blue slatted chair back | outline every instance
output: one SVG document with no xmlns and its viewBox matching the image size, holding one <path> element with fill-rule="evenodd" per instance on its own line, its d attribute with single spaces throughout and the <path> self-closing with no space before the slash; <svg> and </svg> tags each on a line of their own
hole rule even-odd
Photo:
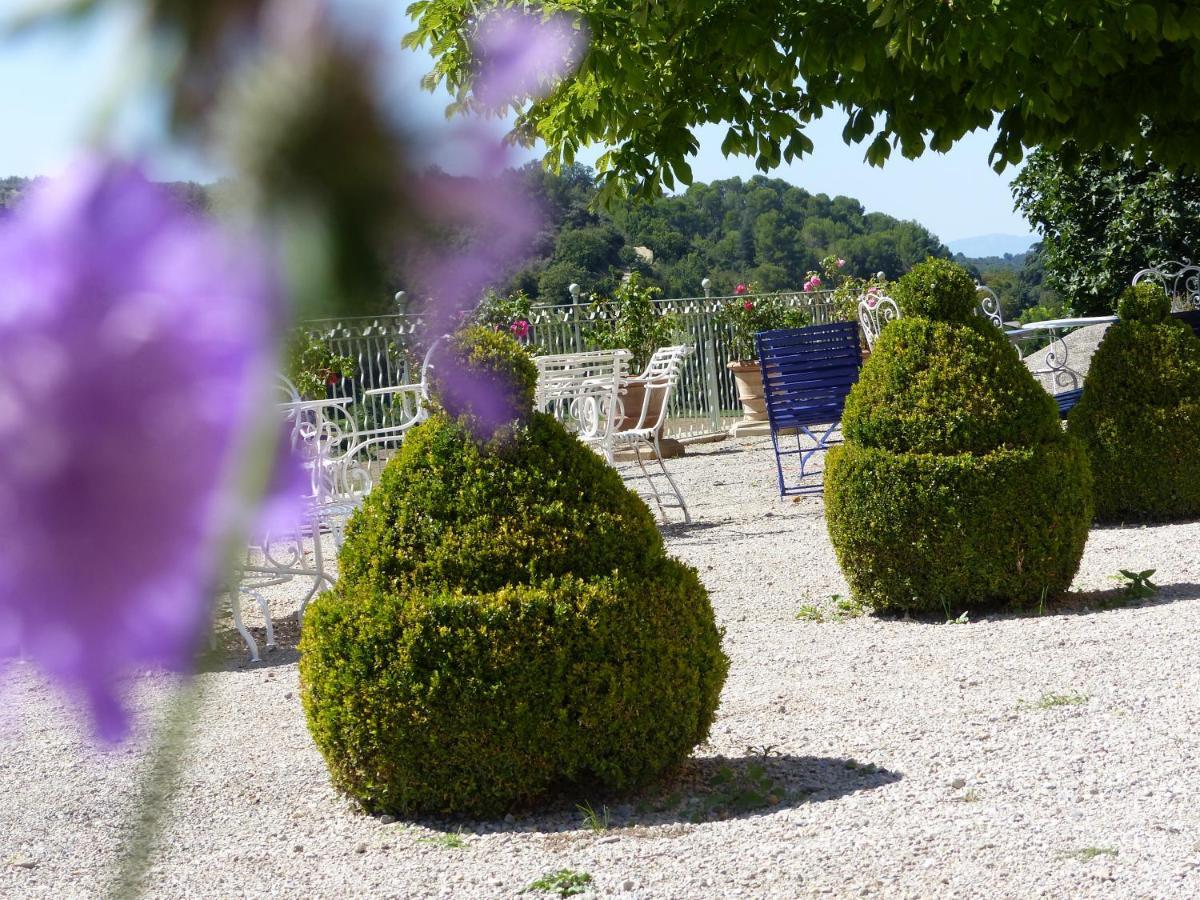
<svg viewBox="0 0 1200 900">
<path fill-rule="evenodd" d="M 833 443 L 832 436 L 839 426 L 846 397 L 858 379 L 862 363 L 857 322 L 838 322 L 801 328 L 760 332 L 755 338 L 774 450 L 781 495 L 816 493 L 821 490 L 821 476 L 806 469 L 810 459 Z M 792 483 L 784 476 L 784 457 L 798 457 L 798 479 Z M 794 434 L 797 448 L 789 449 L 780 443 L 781 434 Z M 810 441 L 807 446 L 802 443 L 802 437 Z"/>
<path fill-rule="evenodd" d="M 862 363 L 857 322 L 837 322 L 828 324 L 762 332 L 755 336 L 768 413 L 773 429 L 834 423 L 840 420 L 846 396 L 858 378 Z"/>
</svg>

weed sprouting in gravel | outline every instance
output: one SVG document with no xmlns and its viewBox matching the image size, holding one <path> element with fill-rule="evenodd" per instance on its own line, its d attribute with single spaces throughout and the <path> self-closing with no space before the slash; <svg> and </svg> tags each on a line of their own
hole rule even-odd
<svg viewBox="0 0 1200 900">
<path fill-rule="evenodd" d="M 1151 581 L 1150 577 L 1156 573 L 1155 569 L 1142 570 L 1138 572 L 1122 569 L 1112 578 L 1123 583 L 1123 595 L 1131 600 L 1137 600 L 1146 599 L 1155 595 L 1159 590 L 1158 586 Z"/>
<path fill-rule="evenodd" d="M 584 827 L 597 834 L 607 831 L 610 824 L 609 809 L 603 804 L 598 812 L 589 802 L 576 805 L 583 817 L 582 822 Z"/>
<path fill-rule="evenodd" d="M 812 604 L 803 604 L 795 615 L 796 620 L 809 621 L 820 623 L 824 621 L 824 615 L 818 607 Z"/>
<path fill-rule="evenodd" d="M 419 842 L 432 844 L 445 849 L 452 849 L 456 850 L 465 848 L 467 843 L 463 836 L 463 832 L 461 827 L 454 832 L 449 832 L 429 837 L 420 838 Z"/>
<path fill-rule="evenodd" d="M 967 789 L 962 796 L 952 799 L 965 803 L 972 803 L 980 801 L 982 799 L 978 792 L 973 789 Z"/>
<path fill-rule="evenodd" d="M 1103 856 L 1116 857 L 1119 852 L 1117 849 L 1104 847 L 1086 847 L 1081 849 L 1065 852 L 1059 856 L 1062 859 L 1074 859 L 1086 863 L 1098 857 Z"/>
<path fill-rule="evenodd" d="M 1087 695 L 1077 692 L 1069 693 L 1045 693 L 1036 701 L 1032 703 L 1023 699 L 1019 700 L 1018 709 L 1035 709 L 1044 710 L 1064 706 L 1075 706 L 1085 704 L 1089 699 Z"/>
<path fill-rule="evenodd" d="M 746 748 L 747 755 L 751 755 L 756 756 L 761 759 L 766 759 L 773 755 L 778 755 L 777 745 L 748 745 Z"/>
<path fill-rule="evenodd" d="M 829 597 L 834 609 L 828 616 L 834 621 L 842 621 L 863 616 L 867 611 L 867 607 L 857 599 L 838 594 L 834 594 Z M 826 621 L 826 613 L 817 605 L 810 603 L 806 603 L 800 607 L 794 618 L 798 620 L 821 623 Z"/>
<path fill-rule="evenodd" d="M 579 895 L 587 891 L 593 880 L 589 873 L 567 869 L 563 869 L 543 875 L 529 884 L 520 893 L 538 892 L 555 893 L 561 897 L 567 897 Z"/>
</svg>

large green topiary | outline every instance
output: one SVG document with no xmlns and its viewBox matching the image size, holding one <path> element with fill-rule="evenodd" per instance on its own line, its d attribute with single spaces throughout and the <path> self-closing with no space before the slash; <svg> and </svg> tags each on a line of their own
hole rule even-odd
<svg viewBox="0 0 1200 900">
<path fill-rule="evenodd" d="M 583 784 L 615 790 L 638 786 L 683 760 L 707 737 L 728 666 L 706 592 L 693 569 L 667 556 L 650 513 L 611 467 L 548 416 L 533 412 L 492 441 L 480 438 L 469 421 L 438 413 L 412 431 L 348 527 L 339 583 L 309 606 L 301 646 L 302 696 L 311 731 L 337 785 L 374 812 L 496 814 L 535 802 L 555 789 Z"/>
<path fill-rule="evenodd" d="M 1159 521 L 1200 516 L 1200 341 L 1185 323 L 1168 318 L 1169 300 L 1159 285 L 1143 284 L 1127 290 L 1118 304 L 1121 321 L 1111 326 L 1092 358 L 1082 397 L 1069 417 L 1069 431 L 1085 444 L 1095 476 L 1094 495 L 1096 518 L 1101 521 Z"/>
<path fill-rule="evenodd" d="M 900 279 L 895 294 L 905 299 L 901 318 L 885 327 L 846 402 L 842 423 L 846 443 L 830 451 L 825 474 L 826 517 L 835 550 L 854 595 L 879 611 L 950 611 L 996 603 L 1026 604 L 1057 595 L 1070 586 L 1081 557 L 1091 516 L 1090 473 L 1083 448 L 1060 429 L 1055 403 L 1022 364 L 1002 332 L 973 311 L 976 289 L 968 274 L 950 262 L 930 260 Z M 913 308 L 945 315 L 946 322 L 910 313 Z"/>
</svg>

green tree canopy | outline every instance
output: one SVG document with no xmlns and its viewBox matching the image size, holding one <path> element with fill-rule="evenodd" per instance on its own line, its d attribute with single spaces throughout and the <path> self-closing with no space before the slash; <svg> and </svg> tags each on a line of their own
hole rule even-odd
<svg viewBox="0 0 1200 900">
<path fill-rule="evenodd" d="M 1079 155 L 1070 147 L 1058 152 L 1036 151 L 1012 186 L 1019 210 L 1042 232 L 1047 281 L 1081 314 L 1113 313 L 1117 299 L 1137 271 L 1170 259 L 1193 258 L 1200 250 L 1200 175 L 1174 172 L 1153 160 L 1138 160 L 1131 151 L 1114 155 L 1098 152 Z"/>
<path fill-rule="evenodd" d="M 1192 0 L 1007 0 L 729 0 L 720 4 L 683 0 L 543 0 L 543 11 L 576 14 L 589 32 L 589 47 L 577 71 L 543 99 L 517 108 L 516 137 L 545 140 L 552 164 L 572 164 L 581 145 L 597 143 L 611 148 L 599 160 L 604 199 L 627 190 L 649 195 L 692 180 L 688 160 L 698 148 L 694 130 L 705 123 L 728 123 L 724 153 L 751 155 L 764 172 L 812 150 L 805 126 L 829 110 L 845 117 L 844 140 L 867 145 L 866 160 L 881 165 L 894 149 L 914 158 L 929 148 L 943 152 L 969 132 L 997 124 L 999 132 L 990 157 L 998 169 L 1021 160 L 1026 146 L 1056 148 L 1071 140 L 1084 152 L 1110 146 L 1153 156 L 1169 168 L 1195 164 L 1200 158 L 1200 9 Z M 408 7 L 417 24 L 406 45 L 429 47 L 436 61 L 426 85 L 443 84 L 457 97 L 452 109 L 473 106 L 470 39 L 478 7 L 472 0 L 419 0 Z"/>
</svg>

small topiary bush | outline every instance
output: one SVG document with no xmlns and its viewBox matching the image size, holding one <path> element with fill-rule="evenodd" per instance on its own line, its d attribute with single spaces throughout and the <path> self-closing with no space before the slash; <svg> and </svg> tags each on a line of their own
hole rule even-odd
<svg viewBox="0 0 1200 900">
<path fill-rule="evenodd" d="M 1121 321 L 1109 327 L 1091 362 L 1082 397 L 1068 418 L 1069 431 L 1084 443 L 1095 475 L 1094 496 L 1096 519 L 1105 522 L 1134 521 L 1160 521 L 1200 516 L 1200 341 L 1185 323 L 1171 319 L 1169 298 L 1158 285 L 1142 284 L 1126 290 L 1117 305 Z"/>
<path fill-rule="evenodd" d="M 465 417 L 490 432 L 503 423 L 523 418 L 532 407 L 537 383 L 537 369 L 528 352 L 508 335 L 480 325 L 463 328 L 444 342 L 435 353 L 430 374 L 430 389 L 440 406 L 453 418 Z"/>
<path fill-rule="evenodd" d="M 974 313 L 975 289 L 971 276 L 952 263 L 933 259 L 917 266 L 896 284 L 903 317 L 885 328 L 847 400 L 842 422 L 845 444 L 830 450 L 825 477 L 826 515 L 832 542 L 855 597 L 879 611 L 948 612 L 998 603 L 1030 604 L 1067 590 L 1078 568 L 1091 516 L 1091 475 L 1083 448 L 1060 429 L 1055 403 L 1021 363 L 1001 331 Z M 946 315 L 946 322 L 911 313 L 914 308 Z"/>
<path fill-rule="evenodd" d="M 529 412 L 492 441 L 480 437 L 470 421 L 439 413 L 411 431 L 347 530 L 339 583 L 309 606 L 301 644 L 301 687 L 309 727 L 337 785 L 374 813 L 495 815 L 536 802 L 556 790 L 580 785 L 615 790 L 642 785 L 681 761 L 708 735 L 728 666 L 708 596 L 693 569 L 667 556 L 649 511 L 612 468 L 549 417 Z"/>
<path fill-rule="evenodd" d="M 977 294 L 974 280 L 963 267 L 947 259 L 930 258 L 915 267 L 896 283 L 891 296 L 906 317 L 913 317 L 962 324 L 976 319 Z"/>
</svg>

